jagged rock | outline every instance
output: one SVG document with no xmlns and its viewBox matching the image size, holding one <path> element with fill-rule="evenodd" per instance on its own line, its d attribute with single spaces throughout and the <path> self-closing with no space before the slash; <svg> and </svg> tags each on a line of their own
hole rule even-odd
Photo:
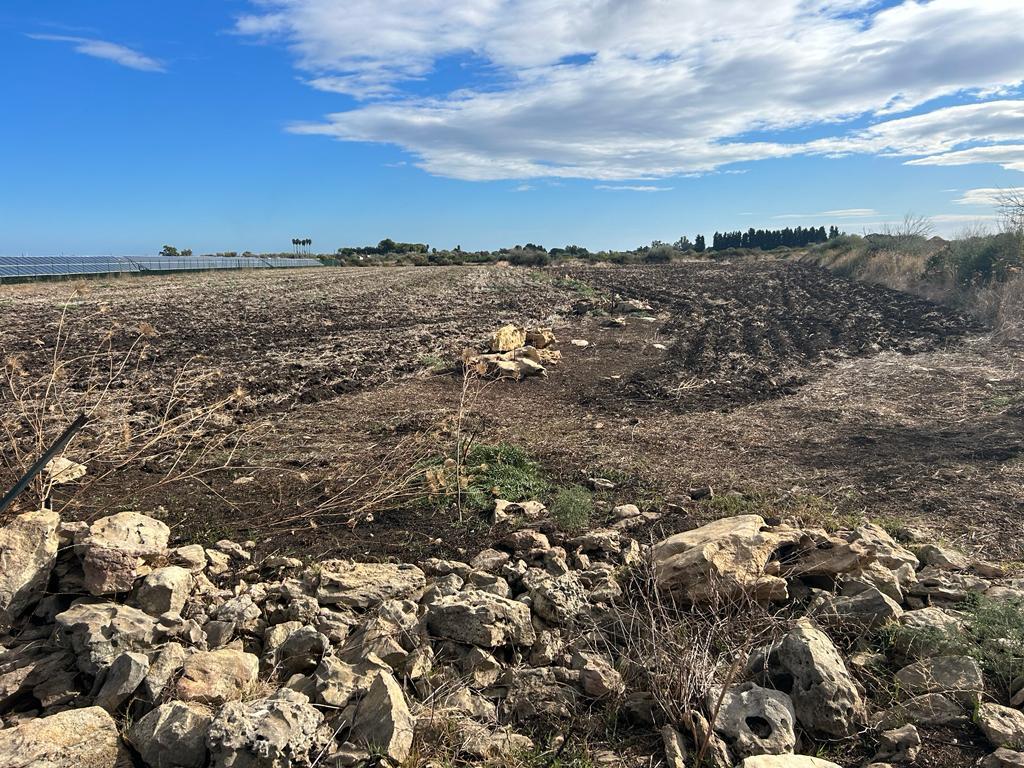
<svg viewBox="0 0 1024 768">
<path fill-rule="evenodd" d="M 531 621 L 530 609 L 524 603 L 478 591 L 465 591 L 458 594 L 440 598 L 427 607 L 426 621 L 428 629 L 436 636 L 464 643 L 490 648 L 511 644 L 522 645 L 532 645 L 536 637 Z"/>
<path fill-rule="evenodd" d="M 572 668 L 581 672 L 581 682 L 584 693 L 591 698 L 602 699 L 621 695 L 626 689 L 621 675 L 615 669 L 610 660 L 599 654 L 575 651 L 571 660 Z"/>
<path fill-rule="evenodd" d="M 339 710 L 345 707 L 355 696 L 365 694 L 378 671 L 388 671 L 389 667 L 376 657 L 371 656 L 354 665 L 349 664 L 335 657 L 327 656 L 320 663 L 312 676 L 313 684 L 318 702 Z"/>
<path fill-rule="evenodd" d="M 924 565 L 939 569 L 952 571 L 965 570 L 970 567 L 970 561 L 965 555 L 953 549 L 934 544 L 926 544 L 917 548 L 917 556 Z"/>
<path fill-rule="evenodd" d="M 934 605 L 954 605 L 970 599 L 972 595 L 984 593 L 992 587 L 991 582 L 966 572 L 950 571 L 932 566 L 928 566 L 917 573 L 917 582 L 908 590 L 909 594 L 927 601 Z"/>
<path fill-rule="evenodd" d="M 128 651 L 147 651 L 153 646 L 157 620 L 142 611 L 129 606 L 112 603 L 91 603 L 81 602 L 74 604 L 66 611 L 55 617 L 59 639 L 62 644 L 74 651 L 79 669 L 86 674 L 94 677 L 107 668 L 120 653 Z"/>
<path fill-rule="evenodd" d="M 474 557 L 469 565 L 475 570 L 480 570 L 495 573 L 499 571 L 502 566 L 510 560 L 510 554 L 491 548 L 488 548 L 483 550 Z"/>
<path fill-rule="evenodd" d="M 975 716 L 975 721 L 993 747 L 1001 747 L 1018 748 L 1024 744 L 1024 714 L 1019 710 L 995 704 L 983 703 L 977 709 Z"/>
<path fill-rule="evenodd" d="M 906 656 L 914 658 L 928 657 L 942 654 L 948 645 L 947 638 L 957 633 L 963 626 L 963 621 L 936 607 L 928 607 L 904 612 L 899 619 L 900 625 L 907 630 L 894 636 L 896 649 Z"/>
<path fill-rule="evenodd" d="M 377 673 L 367 693 L 359 703 L 350 737 L 358 744 L 364 745 L 372 751 L 385 755 L 396 763 L 401 763 L 409 756 L 415 727 L 415 722 L 399 685 L 391 674 L 382 670 Z"/>
<path fill-rule="evenodd" d="M 905 597 L 905 590 L 916 583 L 916 576 L 909 565 L 903 565 L 897 570 L 892 570 L 877 561 L 873 561 L 853 572 L 840 576 L 837 582 L 843 596 L 851 597 L 872 589 L 877 590 L 893 600 L 898 604 L 902 604 Z"/>
<path fill-rule="evenodd" d="M 260 606 L 256 604 L 252 594 L 248 593 L 243 593 L 224 602 L 213 613 L 213 617 L 218 621 L 231 623 L 237 631 L 254 635 L 260 635 L 266 626 Z"/>
<path fill-rule="evenodd" d="M 443 695 L 439 703 L 444 710 L 459 713 L 480 721 L 491 723 L 497 721 L 497 709 L 495 704 L 470 690 L 467 686 L 463 685 Z"/>
<path fill-rule="evenodd" d="M 357 563 L 345 560 L 329 560 L 322 564 L 316 596 L 321 604 L 363 609 L 373 607 L 389 599 L 403 599 L 411 597 L 424 588 L 426 584 L 424 572 L 414 565 L 403 564 L 395 565 L 391 564 Z"/>
<path fill-rule="evenodd" d="M 241 545 L 229 539 L 223 539 L 217 541 L 214 545 L 215 549 L 236 559 L 242 561 L 247 562 L 252 559 L 252 554 Z"/>
<path fill-rule="evenodd" d="M 851 596 L 824 594 L 808 611 L 817 621 L 830 626 L 843 626 L 867 628 L 876 628 L 899 618 L 904 611 L 897 602 L 874 587 L 869 587 Z"/>
<path fill-rule="evenodd" d="M 910 763 L 914 761 L 921 747 L 921 739 L 916 726 L 908 724 L 902 728 L 884 731 L 879 734 L 878 750 L 874 758 L 874 762 Z"/>
<path fill-rule="evenodd" d="M 531 520 L 537 520 L 544 516 L 547 510 L 544 504 L 538 501 L 512 502 L 506 500 L 496 499 L 491 523 L 496 524 L 510 520 L 516 517 L 521 517 Z"/>
<path fill-rule="evenodd" d="M 792 700 L 785 693 L 760 687 L 750 681 L 724 691 L 721 695 L 721 705 L 714 723 L 714 730 L 725 739 L 736 757 L 741 758 L 759 754 L 782 754 L 792 752 L 796 744 L 795 722 L 796 718 Z M 708 707 L 713 710 L 721 692 L 712 690 L 709 695 Z"/>
<path fill-rule="evenodd" d="M 147 613 L 156 617 L 167 613 L 180 614 L 190 593 L 192 585 L 192 575 L 188 569 L 178 566 L 168 566 L 156 569 L 146 576 L 136 595 L 136 603 Z"/>
<path fill-rule="evenodd" d="M 704 716 L 698 710 L 689 710 L 683 714 L 682 720 L 691 733 L 694 743 L 700 745 L 706 744 L 704 759 L 706 763 L 713 768 L 732 768 L 735 764 L 723 739 L 716 734 Z"/>
<path fill-rule="evenodd" d="M 82 709 L 70 710 L 45 717 L 28 720 L 13 727 L 0 729 L 0 764 L 6 768 L 118 768 L 131 764 L 120 742 L 116 724 L 109 714 L 100 707 L 90 707 Z"/>
<path fill-rule="evenodd" d="M 779 575 L 781 567 L 775 557 L 782 546 L 798 544 L 801 533 L 794 529 L 771 529 L 759 515 L 741 515 L 715 521 L 699 528 L 669 537 L 654 546 L 653 555 L 656 576 L 659 586 L 679 591 L 694 603 L 705 603 L 719 599 L 735 599 L 746 595 L 758 600 L 785 600 L 788 595 L 786 581 Z"/>
<path fill-rule="evenodd" d="M 330 647 L 329 640 L 314 627 L 302 625 L 298 622 L 286 622 L 285 624 L 277 625 L 267 632 L 264 639 L 264 654 L 262 665 L 265 671 L 272 672 L 283 680 L 295 674 L 303 674 L 315 670 Z"/>
<path fill-rule="evenodd" d="M 207 564 L 207 560 L 204 548 L 200 544 L 184 545 L 172 550 L 169 557 L 172 563 L 184 567 L 192 573 L 197 573 L 203 570 Z"/>
<path fill-rule="evenodd" d="M 107 675 L 102 687 L 96 697 L 95 704 L 109 711 L 113 712 L 131 696 L 141 684 L 147 673 L 150 665 L 149 658 L 144 654 L 132 652 L 126 652 L 119 655 L 111 664 L 107 671 Z"/>
<path fill-rule="evenodd" d="M 207 561 L 206 571 L 213 576 L 221 576 L 230 572 L 231 568 L 230 555 L 215 549 L 208 548 L 203 551 Z"/>
<path fill-rule="evenodd" d="M 542 619 L 554 625 L 569 627 L 577 623 L 582 615 L 586 612 L 588 604 L 587 592 L 576 572 L 569 572 L 557 577 L 538 569 L 531 568 L 523 578 L 522 583 L 526 588 L 532 601 L 533 611 Z"/>
<path fill-rule="evenodd" d="M 738 768 L 843 768 L 830 761 L 806 755 L 760 755 L 746 758 L 743 762 L 739 764 Z"/>
<path fill-rule="evenodd" d="M 806 620 L 802 620 L 795 628 L 767 650 L 766 654 L 754 657 L 751 662 L 752 671 L 762 674 L 775 689 L 788 693 L 792 699 L 797 719 L 809 731 L 837 737 L 844 737 L 854 732 L 865 717 L 865 704 L 859 687 L 847 669 L 840 654 L 829 638 Z"/>
<path fill-rule="evenodd" d="M 189 653 L 180 642 L 168 642 L 160 650 L 150 664 L 146 675 L 138 691 L 140 698 L 151 705 L 157 702 L 169 681 L 182 667 Z"/>
<path fill-rule="evenodd" d="M 501 541 L 501 545 L 506 547 L 517 553 L 522 553 L 528 558 L 538 556 L 552 547 L 546 535 L 538 531 L 530 529 L 522 529 L 512 532 Z"/>
<path fill-rule="evenodd" d="M 945 695 L 932 693 L 914 697 L 891 708 L 882 715 L 876 725 L 881 729 L 892 729 L 908 724 L 923 726 L 945 726 L 965 723 L 967 719 L 961 706 Z"/>
<path fill-rule="evenodd" d="M 577 702 L 577 696 L 573 689 L 559 682 L 551 668 L 534 669 L 506 670 L 497 688 L 504 689 L 506 696 L 502 699 L 499 709 L 503 719 L 519 722 L 532 722 L 539 718 L 552 720 L 567 719 L 571 717 Z"/>
<path fill-rule="evenodd" d="M 22 514 L 0 530 L 0 632 L 8 629 L 13 621 L 36 601 L 42 594 L 54 565 L 59 545 L 58 528 L 60 519 L 57 513 L 50 511 L 36 511 Z"/>
<path fill-rule="evenodd" d="M 75 548 L 81 553 L 85 587 L 92 595 L 105 595 L 130 591 L 138 577 L 148 573 L 148 564 L 166 553 L 170 530 L 163 522 L 136 512 L 122 512 L 102 518 L 91 524 L 88 531 Z"/>
<path fill-rule="evenodd" d="M 670 725 L 666 725 L 661 728 L 661 734 L 666 768 L 687 768 L 686 763 L 687 751 L 685 742 L 682 736 L 675 728 Z"/>
<path fill-rule="evenodd" d="M 898 570 L 904 566 L 909 565 L 912 571 L 916 571 L 919 566 L 918 558 L 910 551 L 897 542 L 882 528 L 876 524 L 866 523 L 856 528 L 849 540 L 859 542 L 867 546 L 874 554 L 876 559 L 880 564 L 893 571 Z"/>
<path fill-rule="evenodd" d="M 505 727 L 491 728 L 467 719 L 460 719 L 455 727 L 460 753 L 484 761 L 494 761 L 505 757 L 530 751 L 534 748 L 534 743 L 529 737 L 516 733 Z"/>
<path fill-rule="evenodd" d="M 172 765 L 176 768 L 204 768 L 207 761 L 206 734 L 212 721 L 211 712 L 203 705 L 192 702 L 171 701 L 161 705 L 136 722 L 128 732 L 127 738 L 148 766 L 159 768 Z"/>
<path fill-rule="evenodd" d="M 980 768 L 1024 768 L 1024 752 L 1016 751 L 1004 748 L 1000 748 L 983 758 L 979 764 Z"/>
<path fill-rule="evenodd" d="M 211 759 L 211 768 L 288 768 L 309 764 L 322 748 L 318 731 L 324 717 L 303 694 L 282 687 L 271 697 L 247 702 L 231 701 L 224 706 L 210 724 L 206 739 Z"/>
<path fill-rule="evenodd" d="M 782 573 L 786 576 L 829 576 L 833 577 L 863 568 L 874 559 L 874 553 L 870 548 L 858 541 L 846 541 L 821 529 L 808 528 L 801 531 L 796 545 L 787 554 L 782 567 Z"/>
<path fill-rule="evenodd" d="M 466 678 L 469 685 L 475 688 L 485 688 L 495 683 L 500 675 L 503 668 L 500 662 L 491 654 L 481 648 L 473 647 L 460 658 L 460 668 Z"/>
<path fill-rule="evenodd" d="M 259 661 L 255 655 L 234 649 L 225 648 L 212 651 L 197 652 L 184 661 L 181 675 L 176 684 L 176 695 L 178 699 L 216 705 L 241 698 L 246 691 L 252 687 L 258 677 Z"/>
<path fill-rule="evenodd" d="M 500 328 L 492 335 L 489 346 L 491 352 L 496 353 L 503 353 L 512 351 L 526 345 L 527 339 L 527 333 L 524 328 L 511 324 L 506 324 Z"/>
<path fill-rule="evenodd" d="M 979 699 L 984 689 L 984 679 L 981 669 L 973 658 L 965 656 L 941 656 L 922 660 L 905 667 L 898 672 L 895 677 L 896 682 L 912 695 L 931 693 L 945 693 L 965 703 Z"/>
</svg>

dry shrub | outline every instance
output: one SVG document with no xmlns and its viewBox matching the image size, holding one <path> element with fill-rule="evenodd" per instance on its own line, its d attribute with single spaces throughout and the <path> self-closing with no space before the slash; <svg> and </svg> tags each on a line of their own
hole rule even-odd
<svg viewBox="0 0 1024 768">
<path fill-rule="evenodd" d="M 245 398 L 241 392 L 210 399 L 211 380 L 183 366 L 167 386 L 154 386 L 148 367 L 152 357 L 151 338 L 157 331 L 147 324 L 131 331 L 113 325 L 96 338 L 84 330 L 88 322 L 105 313 L 102 305 L 94 315 L 80 316 L 71 309 L 77 290 L 63 306 L 52 342 L 41 342 L 41 350 L 29 361 L 13 355 L 6 358 L 0 380 L 0 439 L 3 443 L 0 485 L 10 487 L 79 415 L 88 416 L 89 424 L 72 439 L 61 455 L 86 466 L 89 473 L 53 503 L 58 512 L 78 504 L 87 490 L 129 465 L 146 466 L 153 479 L 144 490 L 186 479 L 201 481 L 202 475 L 228 464 L 238 449 L 258 428 L 236 429 L 231 411 Z M 39 474 L 20 499 L 21 504 L 39 506 L 53 500 L 56 482 L 46 471 Z"/>
<path fill-rule="evenodd" d="M 624 585 L 624 596 L 613 605 L 610 625 L 603 628 L 603 633 L 614 653 L 626 663 L 628 689 L 650 692 L 661 716 L 674 725 L 688 722 L 690 711 L 702 712 L 713 724 L 720 702 L 716 689 L 739 681 L 750 652 L 779 638 L 787 630 L 785 619 L 771 609 L 748 598 L 729 599 L 722 597 L 707 605 L 689 606 L 677 595 L 659 585 L 652 561 L 646 560 L 632 569 Z"/>
<path fill-rule="evenodd" d="M 973 292 L 973 305 L 975 313 L 995 330 L 998 335 L 1007 339 L 1018 340 L 1024 338 L 1024 276 L 1016 276 L 1005 282 L 990 284 Z"/>
</svg>

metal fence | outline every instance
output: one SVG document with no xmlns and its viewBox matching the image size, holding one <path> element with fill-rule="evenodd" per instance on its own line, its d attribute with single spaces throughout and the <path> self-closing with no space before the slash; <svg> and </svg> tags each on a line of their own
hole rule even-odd
<svg viewBox="0 0 1024 768">
<path fill-rule="evenodd" d="M 209 270 L 281 268 L 310 267 L 323 266 L 319 260 L 310 258 L 254 257 L 179 257 L 144 256 L 0 256 L 0 280 L 37 277 L 185 271 Z"/>
</svg>

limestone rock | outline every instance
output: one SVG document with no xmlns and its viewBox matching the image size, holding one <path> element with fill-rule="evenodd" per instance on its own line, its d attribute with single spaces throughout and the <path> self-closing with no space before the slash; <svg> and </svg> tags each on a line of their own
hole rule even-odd
<svg viewBox="0 0 1024 768">
<path fill-rule="evenodd" d="M 439 637 L 488 648 L 494 648 L 510 644 L 521 645 L 532 645 L 536 638 L 529 607 L 523 603 L 483 592 L 472 590 L 440 598 L 428 606 L 426 620 L 429 631 Z"/>
<path fill-rule="evenodd" d="M 123 704 L 138 688 L 147 674 L 150 664 L 149 659 L 146 655 L 135 652 L 125 652 L 116 657 L 109 668 L 103 685 L 96 697 L 95 704 L 109 711 L 113 712 Z"/>
<path fill-rule="evenodd" d="M 961 724 L 967 721 L 963 708 L 953 700 L 942 694 L 931 693 L 914 697 L 891 708 L 879 718 L 878 727 L 882 729 L 892 729 L 908 724 L 923 726 L 941 726 Z"/>
<path fill-rule="evenodd" d="M 527 333 L 525 329 L 512 324 L 506 324 L 497 330 L 492 336 L 489 347 L 491 352 L 496 353 L 503 353 L 515 350 L 526 345 L 527 337 Z"/>
<path fill-rule="evenodd" d="M 661 728 L 661 732 L 666 768 L 687 768 L 686 760 L 687 752 L 685 742 L 681 734 L 675 728 L 670 725 L 666 725 Z"/>
<path fill-rule="evenodd" d="M 69 609 L 55 617 L 59 639 L 62 644 L 74 651 L 79 669 L 87 675 L 94 676 L 107 669 L 116 657 L 125 651 L 148 651 L 153 645 L 157 620 L 138 609 L 114 603 L 74 603 Z"/>
<path fill-rule="evenodd" d="M 879 743 L 878 750 L 874 758 L 874 762 L 907 763 L 913 763 L 921 747 L 921 739 L 916 726 L 908 724 L 902 728 L 884 731 L 879 736 Z"/>
<path fill-rule="evenodd" d="M 808 731 L 839 737 L 851 735 L 865 718 L 865 704 L 859 687 L 847 669 L 841 655 L 828 637 L 804 619 L 796 627 L 770 648 L 762 661 L 763 669 L 753 671 L 762 673 L 774 688 L 789 694 L 792 699 L 797 719 Z"/>
<path fill-rule="evenodd" d="M 270 697 L 246 702 L 233 701 L 225 704 L 210 725 L 206 739 L 211 759 L 211 768 L 288 768 L 310 764 L 322 748 L 319 731 L 323 716 L 304 695 L 283 687 Z"/>
<path fill-rule="evenodd" d="M 796 718 L 792 701 L 789 696 L 781 692 L 760 687 L 750 681 L 726 690 L 722 696 L 714 728 L 728 743 L 734 755 L 739 758 L 762 754 L 782 754 L 792 752 L 796 744 L 795 722 Z M 709 695 L 708 707 L 713 709 L 720 694 L 713 690 Z"/>
<path fill-rule="evenodd" d="M 402 599 L 410 597 L 424 588 L 426 583 L 424 572 L 415 566 L 406 564 L 391 564 L 357 563 L 345 560 L 330 560 L 322 564 L 319 583 L 316 596 L 321 604 L 363 609 L 373 607 L 389 599 Z"/>
<path fill-rule="evenodd" d="M 146 576 L 136 595 L 136 603 L 147 613 L 154 616 L 170 613 L 179 615 L 190 593 L 193 579 L 189 570 L 179 566 L 169 566 L 156 569 Z"/>
<path fill-rule="evenodd" d="M 620 695 L 626 690 L 622 677 L 609 660 L 600 654 L 577 651 L 572 655 L 572 668 L 581 672 L 581 682 L 585 694 L 591 698 L 600 699 L 608 698 Z"/>
<path fill-rule="evenodd" d="M 975 718 L 977 724 L 991 744 L 996 747 L 1020 748 L 1024 743 L 1024 714 L 1019 710 L 995 704 L 984 703 L 978 707 Z"/>
<path fill-rule="evenodd" d="M 175 642 L 169 642 L 164 644 L 149 665 L 147 674 L 138 690 L 137 695 L 146 703 L 154 705 L 159 701 L 160 697 L 171 678 L 181 669 L 189 653 L 181 643 Z"/>
<path fill-rule="evenodd" d="M 50 482 L 54 485 L 60 485 L 68 483 L 81 478 L 88 472 L 86 466 L 62 456 L 58 456 L 50 460 L 45 466 L 45 471 L 49 477 Z"/>
<path fill-rule="evenodd" d="M 409 756 L 416 722 L 409 709 L 401 689 L 394 677 L 389 672 L 379 671 L 375 677 L 366 695 L 359 703 L 350 737 L 358 744 L 366 746 L 373 751 L 385 754 L 396 763 L 401 763 Z"/>
<path fill-rule="evenodd" d="M 145 574 L 145 564 L 165 554 L 170 534 L 169 528 L 162 522 L 136 512 L 122 512 L 98 520 L 91 525 L 77 548 L 81 551 L 86 588 L 92 595 L 107 595 L 131 590 L 137 577 Z"/>
<path fill-rule="evenodd" d="M 568 627 L 577 623 L 588 607 L 587 591 L 583 585 L 578 574 L 574 572 L 567 572 L 557 578 L 544 571 L 531 568 L 522 580 L 532 600 L 533 611 L 542 619 L 554 625 Z"/>
<path fill-rule="evenodd" d="M 895 600 L 873 587 L 869 587 L 851 596 L 824 594 L 811 610 L 816 620 L 826 625 L 871 629 L 881 626 L 897 619 L 902 615 L 903 609 Z"/>
<path fill-rule="evenodd" d="M 207 760 L 206 735 L 212 720 L 211 712 L 203 705 L 192 702 L 170 701 L 151 711 L 132 726 L 127 737 L 147 765 L 156 768 L 171 764 L 176 768 L 204 768 Z"/>
<path fill-rule="evenodd" d="M 44 590 L 54 565 L 59 544 L 58 527 L 60 520 L 56 512 L 48 511 L 37 511 L 21 514 L 0 530 L 0 631 L 6 630 L 17 617 L 38 600 Z"/>
<path fill-rule="evenodd" d="M 1024 752 L 1016 751 L 1004 748 L 1000 748 L 983 758 L 979 765 L 982 768 L 1024 768 Z"/>
<path fill-rule="evenodd" d="M 896 682 L 904 689 L 914 695 L 929 693 L 945 693 L 965 703 L 971 702 L 978 699 L 984 690 L 984 681 L 981 669 L 973 658 L 965 656 L 940 656 L 922 660 L 901 669 L 895 676 Z"/>
<path fill-rule="evenodd" d="M 130 763 L 120 741 L 116 724 L 109 714 L 99 706 L 61 712 L 47 717 L 28 720 L 14 727 L 0 730 L 0 764 L 6 768 L 119 768 Z"/>
<path fill-rule="evenodd" d="M 179 699 L 213 705 L 239 699 L 256 681 L 259 668 L 259 660 L 255 655 L 231 648 L 224 648 L 213 651 L 198 652 L 189 657 L 183 665 L 181 675 L 176 686 L 176 695 Z"/>
<path fill-rule="evenodd" d="M 761 755 L 746 758 L 743 762 L 739 764 L 738 768 L 843 768 L 830 761 L 806 755 Z"/>
<path fill-rule="evenodd" d="M 735 599 L 745 595 L 760 600 L 784 600 L 788 595 L 786 581 L 779 576 L 781 566 L 774 558 L 781 546 L 799 543 L 801 533 L 793 529 L 771 529 L 759 515 L 741 515 L 715 521 L 699 528 L 669 537 L 654 546 L 653 555 L 657 581 L 661 587 L 680 591 L 693 603 L 705 603 L 718 599 Z"/>
</svg>

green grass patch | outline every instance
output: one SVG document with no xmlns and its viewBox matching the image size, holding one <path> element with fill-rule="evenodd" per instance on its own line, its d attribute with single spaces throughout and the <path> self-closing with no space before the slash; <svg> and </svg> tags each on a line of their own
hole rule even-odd
<svg viewBox="0 0 1024 768">
<path fill-rule="evenodd" d="M 544 500 L 549 496 L 552 486 L 541 466 L 524 449 L 508 444 L 488 445 L 480 444 L 470 449 L 461 466 L 461 477 L 456 477 L 459 468 L 452 457 L 440 457 L 431 461 L 424 467 L 430 486 L 429 501 L 435 506 L 448 506 L 456 501 L 461 487 L 461 501 L 464 509 L 480 513 L 489 512 L 493 507 L 495 499 L 503 499 L 514 502 Z"/>
</svg>

